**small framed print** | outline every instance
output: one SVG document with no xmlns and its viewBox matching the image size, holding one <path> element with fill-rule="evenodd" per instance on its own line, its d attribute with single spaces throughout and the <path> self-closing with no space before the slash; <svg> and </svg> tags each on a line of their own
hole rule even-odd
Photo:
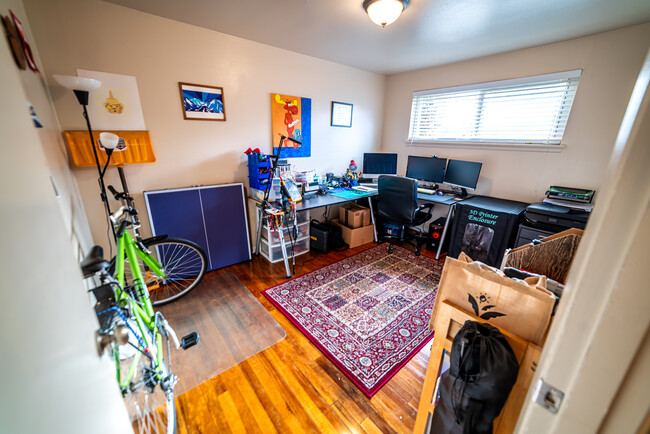
<svg viewBox="0 0 650 434">
<path fill-rule="evenodd" d="M 219 87 L 186 83 L 179 82 L 180 93 L 184 118 L 187 120 L 201 120 L 226 121 L 225 106 L 223 88 Z"/>
<path fill-rule="evenodd" d="M 332 101 L 331 116 L 331 126 L 342 127 L 351 127 L 352 121 L 353 104 Z"/>
</svg>

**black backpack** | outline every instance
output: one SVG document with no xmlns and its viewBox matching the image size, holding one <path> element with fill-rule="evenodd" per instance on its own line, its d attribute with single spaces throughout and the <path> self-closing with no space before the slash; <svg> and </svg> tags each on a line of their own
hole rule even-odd
<svg viewBox="0 0 650 434">
<path fill-rule="evenodd" d="M 454 338 L 450 358 L 450 368 L 440 376 L 440 396 L 433 415 L 430 432 L 435 434 L 450 433 L 493 433 L 493 421 L 500 413 L 517 378 L 519 365 L 514 352 L 501 332 L 491 325 L 473 321 L 467 321 Z"/>
</svg>

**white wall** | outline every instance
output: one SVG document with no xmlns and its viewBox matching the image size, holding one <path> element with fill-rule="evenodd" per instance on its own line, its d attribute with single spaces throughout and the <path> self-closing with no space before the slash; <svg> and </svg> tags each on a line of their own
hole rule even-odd
<svg viewBox="0 0 650 434">
<path fill-rule="evenodd" d="M 406 163 L 409 154 L 482 161 L 483 166 L 476 193 L 509 199 L 533 202 L 542 200 L 549 185 L 561 185 L 597 189 L 607 182 L 603 177 L 625 109 L 650 42 L 650 23 L 572 40 L 436 67 L 393 75 L 387 79 L 385 118 L 381 150 L 388 152 L 398 152 L 401 174 L 405 173 Z M 528 76 L 576 69 L 584 69 L 563 141 L 567 148 L 559 153 L 544 151 L 501 150 L 447 146 L 410 147 L 407 141 L 412 93 L 414 91 Z"/>
<path fill-rule="evenodd" d="M 296 168 L 343 173 L 350 159 L 361 160 L 362 153 L 379 146 L 385 77 L 147 14 L 96 0 L 67 0 L 61 1 L 25 0 L 26 6 L 45 65 L 50 73 L 76 74 L 77 68 L 136 76 L 146 124 L 151 136 L 158 161 L 154 164 L 126 166 L 125 170 L 131 191 L 136 194 L 137 207 L 144 213 L 141 191 L 194 185 L 248 181 L 243 152 L 249 147 L 259 147 L 266 152 L 271 151 L 270 93 L 283 93 L 312 99 L 312 158 L 292 160 Z M 224 87 L 227 122 L 188 121 L 182 118 L 178 81 Z M 99 198 L 95 170 L 88 168 L 75 169 L 95 241 L 105 244 L 106 226 Z M 64 130 L 85 128 L 79 107 L 72 93 L 53 85 L 52 89 L 57 113 Z M 353 128 L 330 127 L 330 106 L 332 100 L 354 103 Z M 118 184 L 114 169 L 110 182 Z"/>
<path fill-rule="evenodd" d="M 0 196 L 3 202 L 0 217 L 0 237 L 2 244 L 0 255 L 0 297 L 2 301 L 0 320 L 0 367 L 3 373 L 3 383 L 0 389 L 0 433 L 123 433 L 131 430 L 110 357 L 97 357 L 94 334 L 98 325 L 85 289 L 77 260 L 78 247 L 88 229 L 81 223 L 84 219 L 72 176 L 67 168 L 65 156 L 61 151 L 54 114 L 39 75 L 30 71 L 19 71 L 5 42 L 0 44 L 0 90 L 5 109 L 0 117 Z M 4 17 L 10 9 L 19 17 L 29 35 L 29 23 L 20 0 L 0 0 L 0 12 Z M 38 129 L 34 127 L 27 108 L 26 100 L 32 102 L 46 128 Z M 56 176 L 61 194 L 57 199 L 50 181 L 51 175 Z"/>
</svg>

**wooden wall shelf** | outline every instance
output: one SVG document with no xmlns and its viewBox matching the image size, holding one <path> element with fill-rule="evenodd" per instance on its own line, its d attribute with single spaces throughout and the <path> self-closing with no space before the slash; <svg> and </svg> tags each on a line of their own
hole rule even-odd
<svg viewBox="0 0 650 434">
<path fill-rule="evenodd" d="M 119 166 L 127 164 L 133 164 L 154 163 L 156 159 L 152 146 L 150 136 L 148 131 L 106 131 L 113 133 L 124 139 L 127 145 L 127 149 L 113 152 L 111 159 L 110 165 Z M 88 131 L 65 131 L 64 136 L 69 148 L 72 158 L 74 164 L 79 167 L 86 167 L 95 166 L 95 161 Z M 104 151 L 99 149 L 98 145 L 99 133 L 104 131 L 93 132 L 93 134 L 100 164 L 103 166 L 107 160 L 107 155 Z"/>
</svg>

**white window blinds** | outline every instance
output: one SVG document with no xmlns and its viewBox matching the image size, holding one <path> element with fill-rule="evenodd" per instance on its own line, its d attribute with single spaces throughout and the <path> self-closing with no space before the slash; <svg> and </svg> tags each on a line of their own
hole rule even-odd
<svg viewBox="0 0 650 434">
<path fill-rule="evenodd" d="M 413 96 L 409 135 L 409 140 L 415 142 L 439 142 L 560 144 L 565 129 L 582 70 L 571 71 L 516 79 L 414 92 Z"/>
</svg>

